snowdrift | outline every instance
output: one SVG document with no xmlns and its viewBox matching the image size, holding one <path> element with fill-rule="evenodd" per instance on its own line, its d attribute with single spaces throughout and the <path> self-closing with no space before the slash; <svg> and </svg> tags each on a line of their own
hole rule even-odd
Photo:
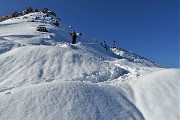
<svg viewBox="0 0 180 120">
<path fill-rule="evenodd" d="M 38 84 L 38 85 L 31 86 L 20 89 L 13 90 L 5 95 L 0 94 L 1 99 L 0 106 L 0 116 L 2 120 L 38 120 L 80 120 L 110 120 L 110 119 L 114 120 L 118 120 L 122 119 L 131 120 L 135 119 L 140 120 L 144 120 L 142 115 L 131 102 L 118 91 L 116 89 L 109 86 L 105 85 L 100 86 L 96 84 L 85 83 L 81 82 L 55 82 Z"/>
<path fill-rule="evenodd" d="M 130 101 L 134 103 L 136 107 L 140 110 L 143 115 L 145 119 L 150 120 L 171 120 L 169 119 L 175 120 L 179 120 L 180 118 L 180 113 L 179 115 L 180 108 L 179 103 L 180 87 L 179 89 L 180 83 L 180 70 L 178 69 L 163 69 L 146 75 L 139 78 L 138 80 L 130 81 L 129 82 L 124 84 L 123 87 L 127 97 L 128 97 Z"/>
</svg>

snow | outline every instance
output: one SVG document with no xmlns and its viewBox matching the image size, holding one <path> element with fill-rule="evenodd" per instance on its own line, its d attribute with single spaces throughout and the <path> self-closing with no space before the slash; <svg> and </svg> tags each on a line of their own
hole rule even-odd
<svg viewBox="0 0 180 120">
<path fill-rule="evenodd" d="M 4 21 L 0 23 L 0 116 L 1 120 L 60 120 L 89 120 L 93 119 L 100 120 L 136 120 L 161 120 L 159 119 L 168 120 L 180 120 L 179 107 L 179 99 L 179 80 L 180 69 L 167 69 L 151 61 L 136 54 L 123 49 L 114 48 L 110 49 L 106 49 L 100 41 L 89 38 L 85 35 L 78 35 L 77 40 L 77 44 L 71 44 L 71 39 L 70 32 L 74 29 L 60 21 L 59 22 L 60 26 L 54 26 L 51 21 L 51 20 L 56 18 L 54 16 L 44 17 L 44 13 L 37 12 Z M 44 25 L 48 30 L 48 32 L 40 32 L 35 30 L 38 25 Z M 35 20 L 35 22 L 28 22 L 31 20 Z"/>
<path fill-rule="evenodd" d="M 179 94 L 180 88 L 179 90 L 180 83 L 178 77 L 180 70 L 174 69 L 169 69 L 165 70 L 162 70 L 155 72 L 152 73 L 142 77 L 141 79 L 136 82 L 134 81 L 129 84 L 134 92 L 134 96 L 136 100 L 135 103 L 137 107 L 140 111 L 144 111 L 143 114 L 145 118 L 146 119 L 147 119 L 151 118 L 152 120 L 165 119 L 170 119 L 177 120 L 180 118 L 179 113 Z"/>
<path fill-rule="evenodd" d="M 146 75 L 142 76 L 135 80 L 131 80 L 127 82 L 127 81 L 122 84 L 122 83 L 119 84 L 125 93 L 128 99 L 142 112 L 145 119 L 152 120 L 160 120 L 158 119 L 169 120 L 169 119 L 178 120 L 180 117 L 179 110 L 180 106 L 179 101 L 179 90 L 180 92 L 179 85 L 180 85 L 179 78 L 180 70 L 178 69 L 164 69 L 153 72 L 152 72 Z M 117 86 L 117 83 L 113 83 L 113 86 Z"/>
<path fill-rule="evenodd" d="M 79 82 L 54 82 L 50 83 L 45 83 L 27 87 L 20 89 L 12 90 L 10 94 L 1 96 L 0 109 L 1 114 L 1 118 L 6 119 L 18 119 L 16 120 L 24 119 L 28 120 L 32 119 L 45 120 L 57 120 L 61 119 L 65 120 L 86 119 L 129 119 L 136 119 L 140 120 L 144 118 L 142 115 L 131 102 L 130 102 L 119 92 L 115 89 L 109 86 L 99 86 L 95 84 Z"/>
<path fill-rule="evenodd" d="M 93 53 L 95 51 L 88 50 L 85 46 L 73 45 L 71 46 L 62 47 L 56 46 L 26 46 L 17 48 L 12 51 L 2 54 L 0 60 L 1 69 L 0 70 L 0 89 L 5 87 L 12 88 L 32 84 L 37 84 L 43 82 L 49 82 L 54 80 L 65 81 L 88 81 L 96 83 L 117 78 L 122 75 L 127 73 L 127 71 L 123 69 L 108 62 L 104 62 L 103 59 L 109 59 L 97 52 Z M 98 58 L 101 57 L 101 59 Z"/>
</svg>

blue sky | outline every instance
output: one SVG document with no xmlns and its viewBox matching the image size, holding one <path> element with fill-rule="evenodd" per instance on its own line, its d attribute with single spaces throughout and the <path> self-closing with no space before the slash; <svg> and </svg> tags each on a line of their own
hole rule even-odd
<svg viewBox="0 0 180 120">
<path fill-rule="evenodd" d="M 68 25 L 72 25 L 77 32 L 82 32 L 88 36 L 92 38 L 96 38 L 102 41 L 106 41 L 111 47 L 113 39 L 116 41 L 116 46 L 136 53 L 157 63 L 166 67 L 180 67 L 179 64 L 179 8 L 178 10 L 179 5 L 178 0 L 0 0 L 0 16 L 10 13 L 14 11 L 22 11 L 25 7 L 30 6 L 33 8 L 37 8 L 41 9 L 46 7 L 55 12 L 62 20 L 62 21 Z"/>
</svg>

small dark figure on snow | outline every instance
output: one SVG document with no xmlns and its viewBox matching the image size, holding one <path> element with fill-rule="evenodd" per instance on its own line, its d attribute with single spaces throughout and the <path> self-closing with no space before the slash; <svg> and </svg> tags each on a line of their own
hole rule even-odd
<svg viewBox="0 0 180 120">
<path fill-rule="evenodd" d="M 76 44 L 76 40 L 77 36 L 75 32 L 74 31 L 70 34 L 72 37 L 72 44 Z"/>
<path fill-rule="evenodd" d="M 103 46 L 108 52 L 108 47 L 105 41 L 104 40 L 104 44 Z"/>
<path fill-rule="evenodd" d="M 115 43 L 116 41 L 114 39 L 113 44 L 113 48 L 116 48 Z"/>
</svg>

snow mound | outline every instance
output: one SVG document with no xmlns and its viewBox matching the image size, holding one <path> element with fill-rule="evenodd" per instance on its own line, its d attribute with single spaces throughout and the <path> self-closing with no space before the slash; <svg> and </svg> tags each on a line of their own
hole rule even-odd
<svg viewBox="0 0 180 120">
<path fill-rule="evenodd" d="M 171 120 L 169 119 L 175 120 L 179 120 L 180 116 L 179 112 L 180 108 L 179 100 L 180 90 L 179 85 L 180 87 L 180 70 L 178 69 L 164 69 L 146 75 L 141 77 L 137 80 L 133 81 L 130 81 L 122 86 L 126 86 L 124 91 L 126 92 L 126 96 L 130 99 L 129 100 L 133 102 L 136 107 L 140 110 L 143 115 L 145 119 L 150 120 L 150 119 L 155 120 Z"/>
<path fill-rule="evenodd" d="M 13 90 L 4 95 L 0 94 L 1 99 L 0 106 L 0 116 L 2 120 L 11 120 L 9 119 L 18 120 L 36 120 L 34 119 L 43 120 L 84 120 L 92 120 L 90 119 L 99 120 L 129 120 L 133 120 L 135 119 L 140 120 L 144 119 L 142 115 L 131 102 L 130 102 L 119 92 L 115 89 L 109 86 L 105 85 L 100 86 L 95 84 L 86 83 L 80 82 L 54 82 L 50 83 L 45 83 L 18 89 Z"/>
</svg>

